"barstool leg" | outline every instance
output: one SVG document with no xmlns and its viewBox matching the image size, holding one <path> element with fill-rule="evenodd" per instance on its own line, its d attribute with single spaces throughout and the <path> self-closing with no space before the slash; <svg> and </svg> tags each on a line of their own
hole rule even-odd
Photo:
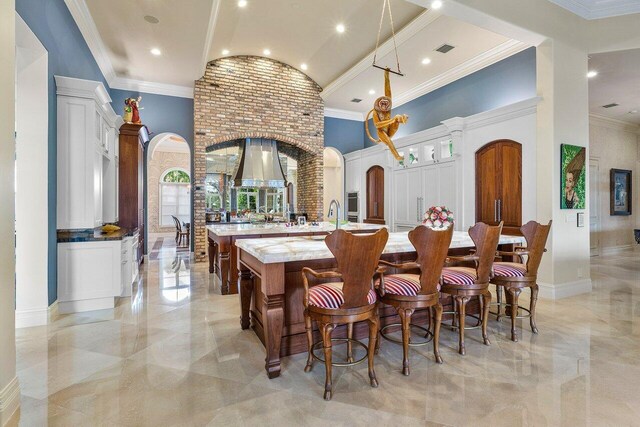
<svg viewBox="0 0 640 427">
<path fill-rule="evenodd" d="M 483 340 L 485 345 L 491 345 L 488 336 L 487 329 L 489 313 L 492 296 L 488 289 L 485 294 L 481 295 L 480 300 L 481 298 L 483 311 L 482 318 L 482 332 Z"/>
<path fill-rule="evenodd" d="M 466 309 L 466 305 L 469 300 L 469 297 L 463 296 L 455 296 L 456 304 L 459 308 L 458 315 L 459 341 L 459 354 L 464 355 L 466 354 L 465 347 L 464 337 L 465 331 Z"/>
<path fill-rule="evenodd" d="M 326 377 L 325 381 L 325 385 L 324 400 L 331 400 L 332 396 L 332 348 L 331 335 L 334 328 L 333 324 L 323 323 L 319 325 L 321 332 L 323 341 L 323 345 L 325 360 Z"/>
<path fill-rule="evenodd" d="M 404 375 L 408 376 L 410 373 L 408 353 L 409 352 L 410 334 L 411 333 L 410 328 L 411 317 L 415 309 L 406 309 L 398 308 L 398 313 L 401 320 L 402 326 L 403 352 L 403 367 L 402 371 Z"/>
<path fill-rule="evenodd" d="M 536 334 L 538 333 L 536 322 L 536 306 L 539 288 L 537 284 L 534 284 L 531 288 L 530 314 L 530 325 L 533 333 Z"/>
<path fill-rule="evenodd" d="M 308 357 L 306 365 L 304 369 L 305 372 L 308 372 L 312 370 L 313 362 L 313 341 L 312 322 L 311 318 L 305 310 L 304 316 L 305 320 L 305 328 L 307 337 L 308 345 Z"/>
<path fill-rule="evenodd" d="M 371 318 L 368 320 L 369 324 L 369 334 L 368 357 L 368 372 L 370 380 L 370 385 L 373 387 L 378 387 L 378 383 L 374 369 L 374 357 L 376 350 L 376 345 L 378 340 L 379 324 L 379 320 L 377 316 L 375 318 Z"/>
<path fill-rule="evenodd" d="M 442 358 L 439 352 L 439 339 L 443 308 L 439 301 L 435 308 L 435 316 L 433 337 L 434 347 L 434 355 L 437 363 L 442 364 L 443 362 Z"/>
<path fill-rule="evenodd" d="M 511 318 L 511 341 L 517 342 L 518 340 L 516 328 L 516 319 L 518 312 L 518 302 L 519 294 L 521 293 L 521 289 L 513 287 L 509 287 L 508 290 L 510 294 L 511 298 L 510 314 Z"/>
<path fill-rule="evenodd" d="M 501 307 L 502 301 L 502 291 L 503 287 L 500 285 L 496 285 L 496 289 L 497 309 L 497 315 L 496 320 L 499 322 L 502 316 L 501 313 L 502 305 Z"/>
<path fill-rule="evenodd" d="M 429 332 L 425 333 L 425 338 L 428 338 L 430 332 L 433 334 L 432 326 L 433 324 L 433 307 L 429 307 L 428 310 L 428 325 L 427 329 Z"/>
<path fill-rule="evenodd" d="M 349 323 L 347 326 L 347 339 L 348 337 L 347 346 L 347 362 L 349 363 L 353 363 L 354 359 L 353 360 L 352 344 L 351 340 L 353 337 L 353 323 Z"/>
</svg>

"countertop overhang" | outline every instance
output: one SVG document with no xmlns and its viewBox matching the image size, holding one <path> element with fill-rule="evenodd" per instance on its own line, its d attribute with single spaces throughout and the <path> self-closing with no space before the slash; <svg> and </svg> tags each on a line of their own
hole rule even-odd
<svg viewBox="0 0 640 427">
<path fill-rule="evenodd" d="M 285 233 L 289 234 L 296 233 L 331 232 L 336 230 L 335 223 L 325 222 L 321 222 L 316 227 L 309 224 L 302 226 L 296 225 L 287 227 L 282 223 L 244 224 L 230 224 L 230 223 L 215 225 L 206 225 L 207 230 L 221 237 L 227 236 L 250 235 L 280 234 Z M 348 223 L 339 227 L 347 231 L 356 231 L 369 230 L 374 231 L 384 227 L 385 225 L 357 223 Z"/>
</svg>

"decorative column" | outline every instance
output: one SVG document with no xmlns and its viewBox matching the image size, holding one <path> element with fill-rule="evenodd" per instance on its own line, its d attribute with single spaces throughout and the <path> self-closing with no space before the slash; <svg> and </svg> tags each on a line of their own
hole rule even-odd
<svg viewBox="0 0 640 427">
<path fill-rule="evenodd" d="M 447 129 L 450 134 L 453 148 L 453 155 L 456 159 L 456 203 L 459 212 L 454 212 L 455 229 L 461 231 L 467 230 L 472 224 L 465 223 L 465 217 L 464 213 L 468 209 L 475 209 L 475 207 L 465 205 L 465 200 L 469 200 L 468 193 L 475 192 L 475 188 L 465 188 L 463 184 L 463 171 L 465 170 L 464 157 L 462 155 L 464 135 L 465 119 L 460 117 L 455 117 L 441 122 Z"/>
</svg>

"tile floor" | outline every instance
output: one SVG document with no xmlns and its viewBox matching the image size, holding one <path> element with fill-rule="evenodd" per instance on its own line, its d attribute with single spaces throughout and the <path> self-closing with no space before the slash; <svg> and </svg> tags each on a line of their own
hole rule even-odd
<svg viewBox="0 0 640 427">
<path fill-rule="evenodd" d="M 401 376 L 401 347 L 384 340 L 376 364 L 379 389 L 368 386 L 366 365 L 334 369 L 334 397 L 330 403 L 323 400 L 324 367 L 317 364 L 309 375 L 303 372 L 305 355 L 284 358 L 282 376 L 270 381 L 265 374 L 263 348 L 253 332 L 240 330 L 238 296 L 220 296 L 219 284 L 208 274 L 206 263 L 193 264 L 166 239 L 156 259 L 149 262 L 142 273 L 144 282 L 132 299 L 121 300 L 116 309 L 60 317 L 50 326 L 17 330 L 18 373 L 22 394 L 19 425 L 111 426 L 288 425 L 396 425 L 619 426 L 640 425 L 640 265 L 637 251 L 593 260 L 592 273 L 594 291 L 590 294 L 557 301 L 541 300 L 538 304 L 539 335 L 533 335 L 525 327 L 517 344 L 508 339 L 508 323 L 490 322 L 491 347 L 482 346 L 479 331 L 467 332 L 467 357 L 456 354 L 456 334 L 443 327 L 441 343 L 444 365 L 434 364 L 430 346 L 411 349 L 412 376 Z"/>
</svg>

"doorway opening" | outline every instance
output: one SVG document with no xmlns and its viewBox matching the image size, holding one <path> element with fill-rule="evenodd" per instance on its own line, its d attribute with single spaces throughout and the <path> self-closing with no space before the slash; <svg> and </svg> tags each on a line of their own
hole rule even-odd
<svg viewBox="0 0 640 427">
<path fill-rule="evenodd" d="M 331 200 L 337 200 L 343 208 L 344 206 L 344 159 L 341 153 L 336 149 L 332 147 L 325 147 L 323 153 L 324 160 L 323 173 L 323 205 L 325 209 L 329 207 Z M 342 220 L 346 219 L 346 209 L 342 209 L 343 216 Z"/>
</svg>

